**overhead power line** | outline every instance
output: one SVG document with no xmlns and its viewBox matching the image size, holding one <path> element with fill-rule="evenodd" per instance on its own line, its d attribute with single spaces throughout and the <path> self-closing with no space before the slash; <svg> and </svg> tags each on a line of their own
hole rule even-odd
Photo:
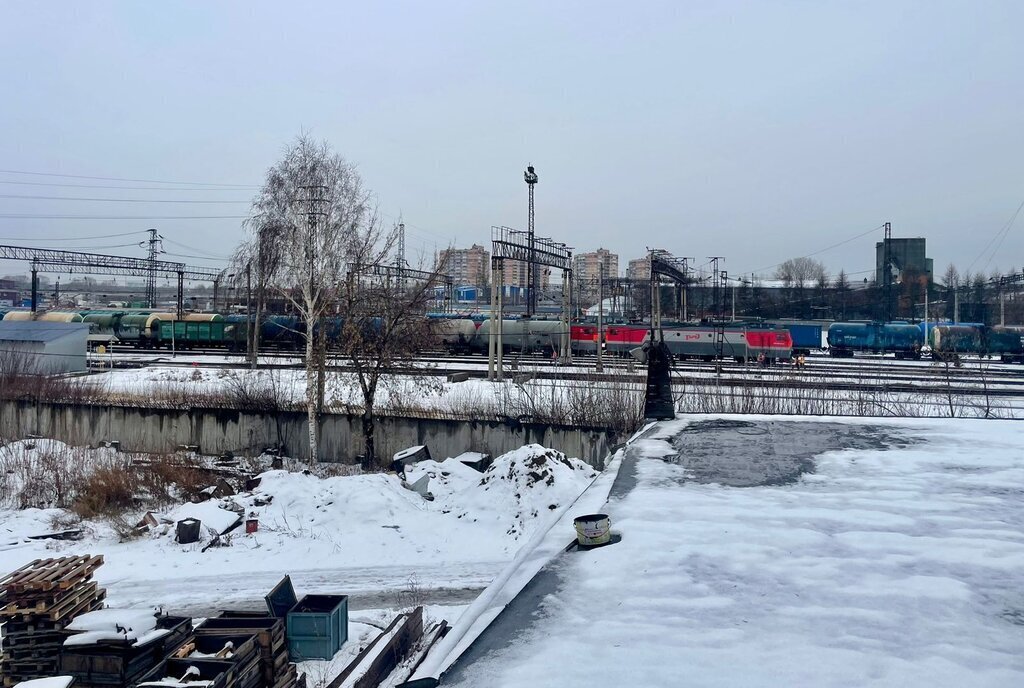
<svg viewBox="0 0 1024 688">
<path fill-rule="evenodd" d="M 226 260 L 229 257 L 219 254 L 214 254 L 203 249 L 188 245 L 182 243 L 171 239 L 165 238 L 164 241 L 175 245 L 187 250 L 194 251 L 198 253 L 204 253 L 211 258 L 222 259 Z"/>
<path fill-rule="evenodd" d="M 969 265 L 967 269 L 969 272 L 995 242 L 995 246 L 982 269 L 985 270 L 995 257 L 1003 242 L 1008 235 L 1022 209 L 1024 209 L 1024 199 L 1020 204 L 1009 220 L 1000 229 L 986 244 L 981 251 Z"/>
<path fill-rule="evenodd" d="M 40 172 L 32 171 L 4 170 L 0 169 L 0 173 L 37 176 L 83 179 L 145 183 L 204 186 L 208 187 L 259 188 L 258 185 L 214 183 L 190 181 L 176 181 L 96 176 L 55 173 Z"/>
<path fill-rule="evenodd" d="M 185 204 L 193 203 L 204 204 L 250 204 L 249 200 L 226 200 L 204 199 L 141 199 L 119 198 L 73 197 L 36 195 L 0 194 L 0 198 L 19 199 L 54 200 L 67 201 L 108 202 L 151 203 L 162 203 Z"/>
<path fill-rule="evenodd" d="M 228 258 L 219 259 L 211 256 L 207 256 L 175 253 L 174 252 L 164 251 L 164 255 L 176 257 L 194 258 L 195 259 L 211 262 L 215 262 L 219 260 L 222 262 L 229 260 Z"/>
<path fill-rule="evenodd" d="M 848 243 L 882 229 L 885 225 L 879 225 L 819 250 L 811 253 L 806 254 L 799 257 L 806 258 L 816 256 Z M 783 261 L 776 264 L 759 268 L 755 270 L 748 270 L 742 271 L 742 274 L 753 272 L 761 272 L 765 270 L 769 270 L 780 266 L 787 261 Z"/>
<path fill-rule="evenodd" d="M 125 215 L 119 216 L 91 215 L 32 214 L 0 213 L 0 219 L 49 219 L 72 220 L 177 220 L 200 219 L 246 219 L 248 215 L 199 215 L 159 216 L 141 215 L 129 216 Z"/>
<path fill-rule="evenodd" d="M 22 241 L 45 242 L 68 241 L 80 241 L 96 239 L 102 239 L 144 234 L 147 230 L 136 230 L 136 231 L 112 234 L 83 236 L 55 238 L 37 238 L 39 237 L 24 238 L 0 237 L 0 241 Z"/>
<path fill-rule="evenodd" d="M 15 180 L 0 180 L 0 184 L 28 186 L 101 189 L 124 190 L 138 190 L 169 191 L 173 192 L 182 191 L 217 192 L 239 191 L 247 187 L 233 187 L 219 188 L 215 187 L 145 186 L 136 186 L 68 183 L 48 182 L 38 182 Z"/>
</svg>

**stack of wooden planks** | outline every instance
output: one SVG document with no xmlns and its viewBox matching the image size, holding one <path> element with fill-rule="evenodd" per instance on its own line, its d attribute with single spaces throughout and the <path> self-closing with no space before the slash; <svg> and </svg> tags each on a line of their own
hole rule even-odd
<svg viewBox="0 0 1024 688">
<path fill-rule="evenodd" d="M 58 674 L 60 651 L 67 625 L 77 616 L 101 607 L 106 594 L 92 579 L 93 572 L 104 562 L 102 556 L 81 555 L 36 560 L 0 579 L 0 620 L 3 624 L 3 653 L 0 659 L 0 672 L 5 688 L 23 681 Z"/>
</svg>

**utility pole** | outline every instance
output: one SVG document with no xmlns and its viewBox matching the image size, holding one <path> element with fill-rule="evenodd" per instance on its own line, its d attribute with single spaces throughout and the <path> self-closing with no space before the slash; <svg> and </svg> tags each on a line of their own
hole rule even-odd
<svg viewBox="0 0 1024 688">
<path fill-rule="evenodd" d="M 326 185 L 306 185 L 299 187 L 305 191 L 307 233 L 306 247 L 309 275 L 309 288 L 311 303 L 310 317 L 312 321 L 307 323 L 306 339 L 315 337 L 312 348 L 313 355 L 317 361 L 317 417 L 323 412 L 326 382 L 326 329 L 319 321 L 319 313 L 323 308 L 322 295 L 318 293 L 320 276 L 317 271 L 317 261 L 319 249 L 319 227 L 321 220 L 326 218 L 327 190 Z"/>
<path fill-rule="evenodd" d="M 959 284 L 954 287 L 954 324 L 958 324 L 960 321 L 959 313 L 960 315 L 960 299 L 959 295 L 960 291 Z"/>
<path fill-rule="evenodd" d="M 1005 292 L 1003 286 L 1004 282 L 1002 276 L 999 281 L 999 289 L 1000 311 L 1000 326 L 1005 326 Z"/>
<path fill-rule="evenodd" d="M 925 325 L 924 332 L 924 344 L 927 345 L 929 341 L 928 337 L 929 331 L 929 285 L 926 279 L 924 290 L 924 321 Z"/>
<path fill-rule="evenodd" d="M 564 327 L 560 357 L 563 364 L 571 364 L 572 359 L 571 338 L 572 310 L 572 271 L 568 269 L 564 269 L 562 275 L 562 284 L 563 288 L 562 299 L 562 322 Z"/>
<path fill-rule="evenodd" d="M 883 267 L 884 301 L 884 321 L 888 322 L 892 320 L 891 287 L 892 280 L 891 269 L 891 222 L 884 222 L 883 258 L 884 262 Z"/>
<path fill-rule="evenodd" d="M 731 321 L 734 322 L 736 321 L 736 295 L 737 285 L 735 282 L 732 287 L 731 312 Z"/>
<path fill-rule="evenodd" d="M 598 337 L 596 355 L 596 370 L 598 373 L 603 372 L 604 325 L 603 324 L 603 308 L 604 264 L 603 260 L 599 260 L 599 276 L 598 280 L 599 284 L 598 315 Z"/>
<path fill-rule="evenodd" d="M 710 256 L 709 260 L 711 264 L 713 284 L 713 306 L 714 310 L 713 319 L 715 330 L 714 340 L 715 352 L 716 375 L 720 376 L 721 370 L 721 361 L 724 351 L 724 319 L 721 315 L 722 309 L 720 300 L 723 282 L 726 276 L 725 271 L 719 271 L 719 263 L 723 256 Z"/>
<path fill-rule="evenodd" d="M 714 312 L 712 316 L 713 320 L 721 320 L 721 289 L 722 285 L 721 278 L 721 273 L 719 269 L 719 261 L 723 260 L 724 256 L 710 256 L 708 259 L 711 265 L 712 283 L 712 301 Z"/>
<path fill-rule="evenodd" d="M 688 299 L 689 273 L 690 269 L 689 262 L 691 260 L 695 260 L 695 258 L 682 257 L 683 264 L 682 269 L 684 277 L 684 282 L 682 288 L 682 320 L 684 323 L 688 321 Z"/>
<path fill-rule="evenodd" d="M 527 269 L 527 279 L 528 291 L 526 307 L 526 317 L 531 319 L 536 311 L 539 282 L 534 252 L 535 226 L 534 195 L 534 186 L 538 181 L 538 177 L 533 166 L 529 164 L 524 174 L 524 179 L 528 186 L 528 239 L 529 245 Z"/>
<path fill-rule="evenodd" d="M 397 248 L 396 252 L 395 263 L 400 287 L 404 289 L 404 270 L 406 266 L 405 255 L 405 227 L 404 222 L 400 222 L 398 226 Z M 437 264 L 437 258 L 435 255 L 435 267 Z"/>
<path fill-rule="evenodd" d="M 255 358 L 254 345 L 255 324 L 252 311 L 251 272 L 251 259 L 246 266 L 246 310 L 247 326 L 246 333 L 247 337 L 246 348 L 246 359 L 251 365 Z"/>
<path fill-rule="evenodd" d="M 146 297 L 147 303 L 150 308 L 156 308 L 156 261 L 159 254 L 163 252 L 161 238 L 154 227 L 147 230 L 151 236 L 148 240 L 148 259 L 150 266 L 147 276 L 146 289 Z"/>
<path fill-rule="evenodd" d="M 34 315 L 38 308 L 38 264 L 34 259 L 31 264 L 31 311 Z"/>
</svg>

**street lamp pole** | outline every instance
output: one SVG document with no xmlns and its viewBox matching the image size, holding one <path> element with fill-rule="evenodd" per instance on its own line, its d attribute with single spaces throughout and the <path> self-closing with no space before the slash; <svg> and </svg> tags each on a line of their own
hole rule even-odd
<svg viewBox="0 0 1024 688">
<path fill-rule="evenodd" d="M 535 233 L 534 206 L 534 186 L 538 181 L 538 177 L 533 166 L 529 164 L 524 174 L 524 179 L 528 186 L 528 235 L 529 249 L 527 267 L 527 285 L 528 291 L 526 307 L 526 314 L 528 319 L 532 317 L 536 310 L 537 300 L 538 276 L 535 261 L 534 245 Z"/>
</svg>

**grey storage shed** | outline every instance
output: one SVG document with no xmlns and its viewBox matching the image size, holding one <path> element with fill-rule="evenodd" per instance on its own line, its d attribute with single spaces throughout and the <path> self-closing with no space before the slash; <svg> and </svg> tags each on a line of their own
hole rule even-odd
<svg viewBox="0 0 1024 688">
<path fill-rule="evenodd" d="M 0 362 L 18 372 L 29 374 L 56 374 L 85 371 L 87 367 L 86 347 L 89 330 L 89 324 L 33 321 L 5 321 L 0 321 Z"/>
</svg>

